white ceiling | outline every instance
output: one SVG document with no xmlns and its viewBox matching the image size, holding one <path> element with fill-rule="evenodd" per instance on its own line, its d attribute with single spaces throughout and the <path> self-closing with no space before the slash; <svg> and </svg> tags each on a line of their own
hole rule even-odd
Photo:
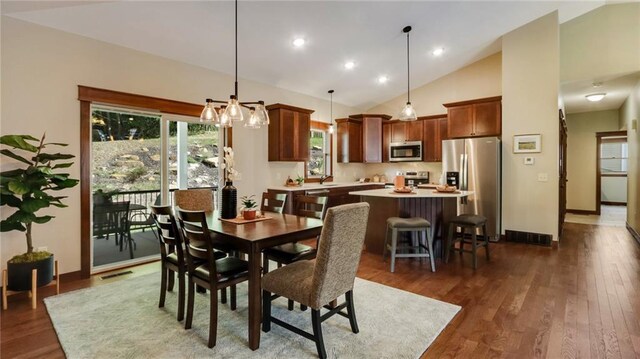
<svg viewBox="0 0 640 359">
<path fill-rule="evenodd" d="M 406 39 L 401 30 L 406 25 L 411 25 L 411 86 L 416 88 L 500 50 L 502 35 L 554 10 L 559 10 L 560 21 L 564 22 L 603 5 L 605 1 L 452 1 L 448 2 L 362 1 L 240 1 L 239 6 L 239 77 L 326 99 L 328 89 L 335 89 L 334 101 L 365 109 L 406 92 Z M 50 2 L 2 1 L 2 14 L 27 21 L 229 74 L 234 72 L 233 39 L 233 1 L 92 1 Z M 291 41 L 298 36 L 304 37 L 308 42 L 303 49 L 293 48 Z M 434 47 L 445 47 L 445 54 L 437 58 L 429 54 Z M 356 61 L 356 68 L 348 72 L 342 65 L 348 60 Z M 387 75 L 390 81 L 380 86 L 375 79 L 380 75 Z"/>
<path fill-rule="evenodd" d="M 561 91 L 565 107 L 566 114 L 596 111 L 619 109 L 624 102 L 630 95 L 634 87 L 640 79 L 640 72 L 636 72 L 629 74 L 619 75 L 597 78 L 561 84 Z M 606 93 L 606 95 L 601 101 L 595 102 L 591 102 L 586 100 L 585 96 L 593 93 Z M 593 86 L 594 83 L 601 83 L 597 88 Z"/>
</svg>

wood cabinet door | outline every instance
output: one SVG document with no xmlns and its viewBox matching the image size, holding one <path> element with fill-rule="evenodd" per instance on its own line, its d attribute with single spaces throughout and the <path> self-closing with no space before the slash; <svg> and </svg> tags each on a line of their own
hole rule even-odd
<svg viewBox="0 0 640 359">
<path fill-rule="evenodd" d="M 370 118 L 364 118 L 362 127 L 363 139 L 363 161 L 366 163 L 382 163 L 382 118 L 372 117 Z"/>
<path fill-rule="evenodd" d="M 387 162 L 389 162 L 389 145 L 391 141 L 391 124 L 385 122 L 382 126 L 382 161 L 386 163 Z"/>
<path fill-rule="evenodd" d="M 363 133 L 362 124 L 360 123 L 349 122 L 349 143 L 348 148 L 349 152 L 348 157 L 348 162 L 363 162 L 363 139 L 362 141 Z"/>
<path fill-rule="evenodd" d="M 295 118 L 296 116 L 295 127 L 295 131 L 292 135 L 293 139 L 296 144 L 296 150 L 294 156 L 297 161 L 307 161 L 309 158 L 309 154 L 310 146 L 309 148 L 310 134 L 310 114 L 297 112 Z M 283 138 L 281 142 L 286 142 L 288 138 Z"/>
<path fill-rule="evenodd" d="M 391 142 L 402 142 L 406 141 L 406 122 L 395 122 L 390 125 L 391 127 Z"/>
<path fill-rule="evenodd" d="M 414 121 L 406 122 L 406 128 L 405 141 L 422 141 L 423 137 L 423 121 L 419 120 Z"/>
<path fill-rule="evenodd" d="M 470 137 L 473 133 L 473 105 L 464 105 L 466 106 L 450 107 L 448 110 L 448 127 L 447 138 L 452 138 Z"/>
<path fill-rule="evenodd" d="M 349 156 L 349 127 L 347 122 L 337 123 L 337 163 L 348 163 L 349 161 L 348 154 Z"/>
<path fill-rule="evenodd" d="M 424 120 L 423 123 L 424 130 L 423 141 L 423 161 L 428 162 L 436 162 L 437 158 L 436 149 L 439 136 L 438 129 L 438 120 Z"/>
<path fill-rule="evenodd" d="M 296 140 L 293 136 L 298 137 L 296 133 L 296 113 L 287 109 L 280 109 L 280 156 L 279 161 L 295 161 L 296 159 L 297 145 Z"/>
<path fill-rule="evenodd" d="M 437 125 L 438 133 L 438 139 L 435 145 L 435 157 L 437 162 L 442 162 L 442 141 L 447 140 L 448 138 L 448 122 L 446 118 L 441 119 L 437 120 L 438 126 Z"/>
<path fill-rule="evenodd" d="M 499 135 L 501 131 L 501 102 L 497 101 L 492 102 L 478 103 L 473 105 L 474 109 L 474 129 L 472 135 L 475 136 L 482 136 Z"/>
</svg>

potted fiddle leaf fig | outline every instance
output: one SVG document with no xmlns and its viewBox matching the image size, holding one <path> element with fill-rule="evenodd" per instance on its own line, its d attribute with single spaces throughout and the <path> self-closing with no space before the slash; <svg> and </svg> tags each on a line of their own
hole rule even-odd
<svg viewBox="0 0 640 359">
<path fill-rule="evenodd" d="M 0 222 L 0 232 L 20 231 L 25 233 L 27 252 L 13 257 L 8 262 L 8 290 L 27 290 L 31 288 L 31 272 L 33 268 L 38 270 L 37 286 L 43 286 L 51 282 L 53 278 L 53 254 L 45 251 L 34 251 L 32 235 L 32 224 L 45 224 L 55 217 L 48 215 L 42 215 L 38 213 L 43 209 L 52 206 L 63 208 L 68 206 L 61 202 L 67 196 L 58 196 L 56 192 L 76 186 L 79 180 L 70 178 L 69 173 L 59 173 L 61 169 L 69 168 L 73 163 L 68 161 L 76 156 L 70 154 L 54 153 L 48 153 L 44 150 L 54 146 L 68 146 L 62 143 L 45 143 L 45 134 L 39 139 L 28 135 L 5 135 L 0 137 L 0 144 L 4 146 L 0 154 L 19 162 L 23 166 L 0 172 L 0 205 L 10 207 L 14 212 Z"/>
</svg>

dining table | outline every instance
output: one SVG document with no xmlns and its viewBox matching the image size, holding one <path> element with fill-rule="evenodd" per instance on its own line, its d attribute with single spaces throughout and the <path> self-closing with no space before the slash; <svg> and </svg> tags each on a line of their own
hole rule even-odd
<svg viewBox="0 0 640 359">
<path fill-rule="evenodd" d="M 323 223 L 321 220 L 293 215 L 268 212 L 262 214 L 266 219 L 248 223 L 234 223 L 220 219 L 218 210 L 206 213 L 208 230 L 215 235 L 216 240 L 233 245 L 237 249 L 248 256 L 249 269 L 248 290 L 248 345 L 253 350 L 258 349 L 260 344 L 261 302 L 262 251 L 266 248 L 278 245 L 316 237 L 321 232 Z"/>
</svg>

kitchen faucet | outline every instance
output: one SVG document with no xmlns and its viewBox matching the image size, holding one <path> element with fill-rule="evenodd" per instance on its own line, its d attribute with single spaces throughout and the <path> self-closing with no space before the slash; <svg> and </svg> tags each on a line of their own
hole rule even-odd
<svg viewBox="0 0 640 359">
<path fill-rule="evenodd" d="M 320 180 L 320 184 L 322 184 L 328 179 L 333 177 L 330 175 L 323 175 L 322 177 L 321 175 L 319 182 Z"/>
</svg>

